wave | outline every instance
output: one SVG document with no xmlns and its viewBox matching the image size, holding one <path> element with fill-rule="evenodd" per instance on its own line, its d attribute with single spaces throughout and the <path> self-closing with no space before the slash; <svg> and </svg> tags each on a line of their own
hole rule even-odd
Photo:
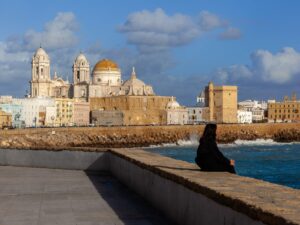
<svg viewBox="0 0 300 225">
<path fill-rule="evenodd" d="M 299 142 L 283 143 L 277 142 L 271 139 L 266 139 L 246 140 L 241 140 L 239 139 L 235 141 L 236 142 L 225 144 L 218 144 L 218 146 L 223 147 L 229 147 L 248 146 L 280 146 L 285 145 L 300 144 Z M 193 136 L 188 140 L 178 140 L 177 143 L 163 143 L 159 145 L 151 145 L 147 148 L 152 148 L 169 147 L 173 147 L 180 146 L 184 147 L 193 146 L 197 146 L 199 145 L 199 141 L 198 137 L 194 136 Z"/>
<path fill-rule="evenodd" d="M 221 147 L 227 147 L 250 146 L 277 146 L 288 145 L 295 144 L 295 142 L 287 143 L 285 143 L 277 142 L 271 139 L 265 139 L 247 140 L 241 140 L 239 139 L 234 142 L 235 143 L 224 144 L 220 144 Z"/>
</svg>

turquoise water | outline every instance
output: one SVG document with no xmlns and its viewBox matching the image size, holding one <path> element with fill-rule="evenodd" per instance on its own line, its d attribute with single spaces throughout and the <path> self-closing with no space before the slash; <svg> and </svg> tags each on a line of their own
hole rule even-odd
<svg viewBox="0 0 300 225">
<path fill-rule="evenodd" d="M 282 144 L 271 141 L 238 141 L 234 144 L 223 145 L 219 145 L 220 149 L 226 157 L 235 160 L 236 166 L 236 170 L 239 175 L 260 179 L 274 183 L 300 189 L 300 143 Z M 185 161 L 194 163 L 197 147 L 196 145 L 187 145 L 185 146 L 167 146 L 148 148 L 144 150 L 157 153 L 162 155 Z"/>
</svg>

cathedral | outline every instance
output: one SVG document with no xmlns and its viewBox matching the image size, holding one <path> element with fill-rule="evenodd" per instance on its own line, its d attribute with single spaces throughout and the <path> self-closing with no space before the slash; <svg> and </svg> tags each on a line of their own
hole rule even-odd
<svg viewBox="0 0 300 225">
<path fill-rule="evenodd" d="M 55 72 L 52 80 L 50 73 L 50 58 L 43 48 L 39 47 L 37 50 L 32 59 L 32 77 L 30 83 L 30 97 L 36 97 L 41 96 L 45 97 L 64 98 L 73 98 L 82 101 L 89 101 L 89 98 L 94 97 L 126 96 L 151 96 L 155 95 L 151 86 L 147 85 L 142 81 L 138 79 L 134 68 L 133 68 L 131 76 L 127 81 L 122 82 L 121 71 L 117 64 L 111 60 L 105 59 L 98 61 L 90 74 L 90 64 L 86 57 L 81 53 L 77 56 L 73 64 L 72 71 L 73 69 L 73 83 L 71 84 L 62 78 L 57 76 Z"/>
</svg>

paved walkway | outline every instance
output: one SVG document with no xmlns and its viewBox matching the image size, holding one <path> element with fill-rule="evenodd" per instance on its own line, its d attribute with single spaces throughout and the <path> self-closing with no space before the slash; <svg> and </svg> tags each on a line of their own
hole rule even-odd
<svg viewBox="0 0 300 225">
<path fill-rule="evenodd" d="M 3 225 L 110 225 L 148 225 L 152 224 L 157 225 L 169 224 L 156 210 L 151 207 L 138 196 L 134 193 L 130 191 L 113 177 L 103 174 L 87 174 L 82 171 L 74 171 L 49 169 L 11 167 L 6 167 L 0 166 L 0 224 Z"/>
</svg>

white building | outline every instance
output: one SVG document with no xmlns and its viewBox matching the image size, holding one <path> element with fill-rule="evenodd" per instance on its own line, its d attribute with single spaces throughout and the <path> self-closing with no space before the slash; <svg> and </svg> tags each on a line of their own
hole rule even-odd
<svg viewBox="0 0 300 225">
<path fill-rule="evenodd" d="M 252 112 L 252 122 L 260 122 L 264 121 L 266 112 L 267 110 L 267 102 L 263 101 L 249 100 L 244 100 L 246 101 L 239 102 L 238 105 L 238 109 L 244 111 Z"/>
<path fill-rule="evenodd" d="M 50 58 L 43 48 L 39 47 L 33 56 L 31 64 L 32 72 L 30 83 L 30 97 L 71 97 L 71 86 L 68 81 L 64 80 L 55 73 L 53 79 L 51 78 L 50 63 Z"/>
<path fill-rule="evenodd" d="M 238 109 L 237 114 L 238 123 L 245 123 L 249 124 L 252 123 L 252 112 L 243 110 L 239 110 Z"/>
<path fill-rule="evenodd" d="M 188 120 L 188 110 L 185 108 L 181 106 L 180 106 L 178 102 L 174 100 L 173 96 L 171 100 L 167 105 L 167 109 L 166 107 L 167 115 L 167 124 L 169 125 L 173 125 L 177 124 L 178 125 L 182 125 L 187 124 Z"/>
<path fill-rule="evenodd" d="M 188 124 L 199 124 L 203 122 L 205 122 L 203 116 L 203 115 L 205 108 L 203 107 L 193 106 L 195 107 L 187 107 L 188 113 Z"/>
<path fill-rule="evenodd" d="M 55 124 L 57 113 L 57 107 L 55 106 L 46 106 L 46 110 L 45 121 L 44 125 L 47 126 L 53 126 L 51 127 L 55 126 Z"/>
<path fill-rule="evenodd" d="M 46 108 L 49 107 L 55 107 L 55 100 L 51 98 L 43 97 L 38 97 L 36 98 L 35 98 L 13 99 L 13 103 L 17 104 L 22 105 L 22 111 L 20 119 L 21 120 L 25 121 L 25 126 L 28 127 L 36 127 L 43 126 L 45 125 L 46 115 Z"/>
</svg>

